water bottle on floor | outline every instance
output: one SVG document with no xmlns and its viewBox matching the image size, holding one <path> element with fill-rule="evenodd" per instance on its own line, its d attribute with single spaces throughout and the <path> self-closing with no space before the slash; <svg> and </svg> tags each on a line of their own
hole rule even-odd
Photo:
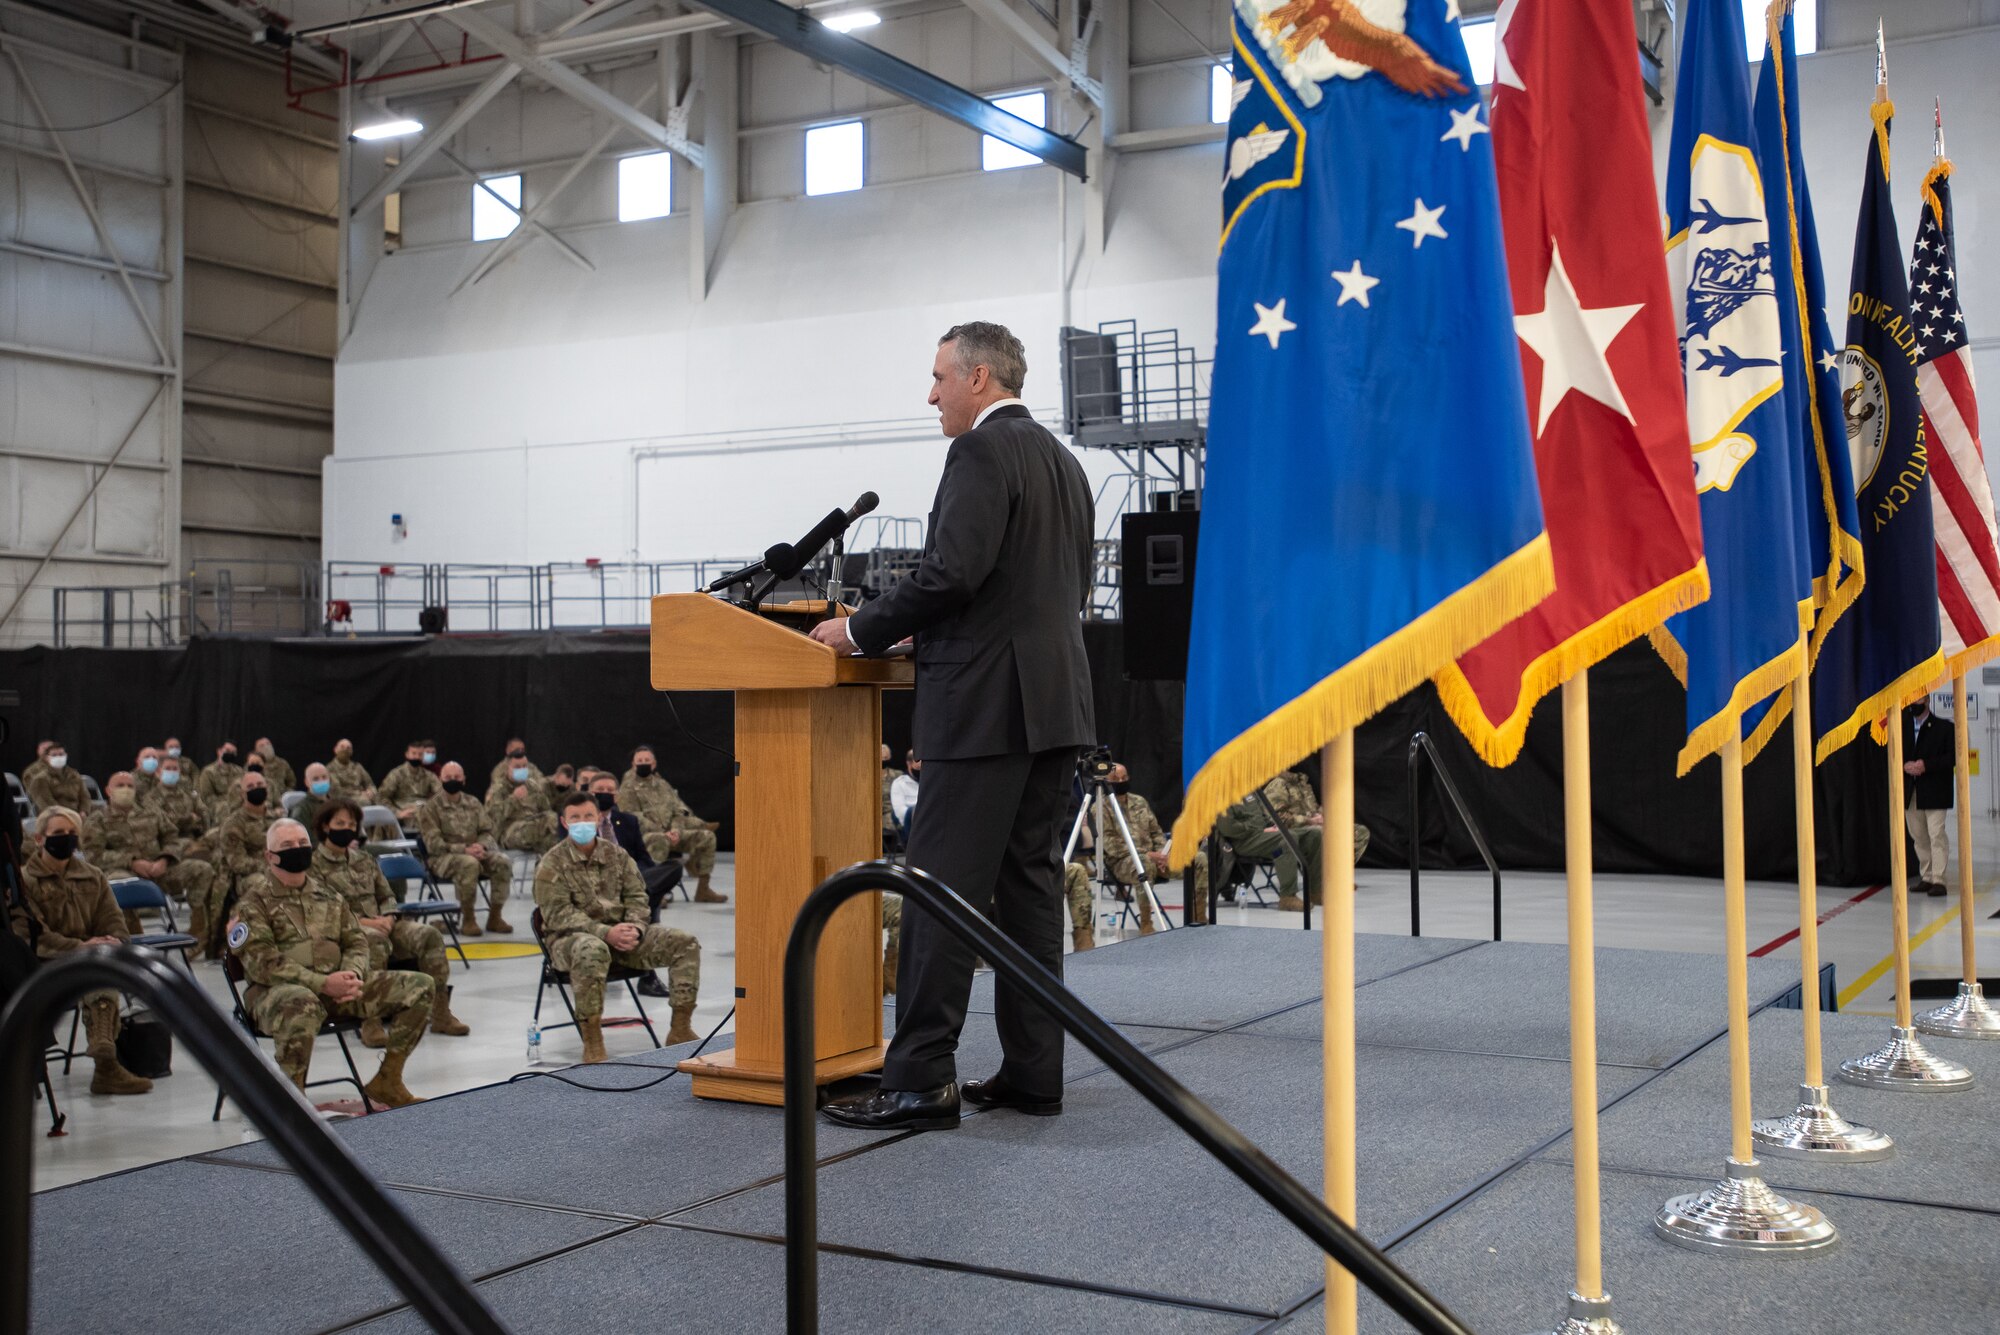
<svg viewBox="0 0 2000 1335">
<path fill-rule="evenodd" d="M 531 1019 L 527 1027 L 526 1059 L 529 1066 L 539 1066 L 541 1062 L 541 1032 L 537 1023 Z"/>
</svg>

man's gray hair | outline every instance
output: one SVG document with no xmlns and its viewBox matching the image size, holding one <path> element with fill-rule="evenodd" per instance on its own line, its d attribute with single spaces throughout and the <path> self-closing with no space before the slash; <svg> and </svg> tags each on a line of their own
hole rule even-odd
<svg viewBox="0 0 2000 1335">
<path fill-rule="evenodd" d="M 301 834 L 310 835 L 305 826 L 297 820 L 289 818 L 281 818 L 272 824 L 267 831 L 266 840 L 267 851 L 276 851 L 278 838 L 286 832 L 294 830 Z"/>
<path fill-rule="evenodd" d="M 1023 343 L 1004 326 L 992 322 L 974 321 L 954 326 L 940 338 L 939 344 L 956 343 L 955 358 L 960 372 L 969 376 L 978 365 L 986 365 L 999 386 L 1017 396 L 1023 387 L 1027 370 Z"/>
</svg>

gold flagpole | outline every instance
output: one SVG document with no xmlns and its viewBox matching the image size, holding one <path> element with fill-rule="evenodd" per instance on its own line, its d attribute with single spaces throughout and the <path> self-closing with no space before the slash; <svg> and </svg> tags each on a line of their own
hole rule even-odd
<svg viewBox="0 0 2000 1335">
<path fill-rule="evenodd" d="M 1869 1055 L 1842 1063 L 1841 1079 L 1865 1086 L 1904 1091 L 1963 1089 L 1974 1083 L 1969 1069 L 1931 1053 L 1918 1038 L 1913 1024 L 1910 989 L 1910 957 L 1906 852 L 1903 720 L 1900 707 L 1893 709 L 1886 727 L 1889 788 L 1889 828 L 1893 956 L 1895 972 L 1895 1018 L 1890 1042 Z"/>
<path fill-rule="evenodd" d="M 1354 868 L 1350 841 L 1333 833 L 1352 831 L 1354 804 L 1353 732 L 1347 729 L 1335 737 L 1322 751 L 1325 835 L 1322 841 L 1323 1026 L 1325 1195 L 1331 1210 L 1351 1225 L 1357 1212 Z M 1358 1290 L 1353 1275 L 1329 1256 L 1326 1260 L 1326 1324 L 1329 1335 L 1355 1335 L 1358 1330 Z"/>
<path fill-rule="evenodd" d="M 1813 794 L 1814 750 L 1811 724 L 1810 661 L 1805 642 L 1800 642 L 1792 691 L 1801 968 L 1801 1001 L 1804 1041 L 1804 1077 L 1796 1110 L 1785 1118 L 1760 1120 L 1753 1127 L 1753 1138 L 1760 1153 L 1777 1157 L 1862 1162 L 1886 1158 L 1894 1152 L 1893 1139 L 1873 1128 L 1851 1123 L 1832 1108 L 1823 1072 L 1816 878 L 1816 836 Z"/>
<path fill-rule="evenodd" d="M 1956 739 L 1956 796 L 1959 857 L 1960 923 L 1962 977 L 1955 999 L 1917 1019 L 1917 1028 L 1926 1034 L 1973 1039 L 2000 1039 L 2000 1013 L 1985 1000 L 1977 969 L 1975 938 L 1977 911 L 1972 849 L 1972 825 L 1967 693 L 1965 677 L 1961 671 L 1953 676 L 1954 719 Z"/>
<path fill-rule="evenodd" d="M 1655 1231 L 1668 1241 L 1693 1249 L 1798 1254 L 1830 1247 L 1837 1241 L 1837 1231 L 1816 1208 L 1789 1201 L 1762 1181 L 1754 1155 L 1751 1120 L 1742 744 L 1739 725 L 1733 725 L 1721 751 L 1726 967 L 1732 1146 L 1723 1181 L 1703 1192 L 1669 1199 L 1655 1218 Z"/>
</svg>

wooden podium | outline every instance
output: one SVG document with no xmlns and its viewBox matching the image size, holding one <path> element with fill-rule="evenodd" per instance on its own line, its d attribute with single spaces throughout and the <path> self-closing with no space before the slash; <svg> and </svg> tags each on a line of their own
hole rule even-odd
<svg viewBox="0 0 2000 1335">
<path fill-rule="evenodd" d="M 782 1105 L 782 967 L 784 952 L 798 909 L 813 888 L 837 869 L 881 856 L 880 790 L 881 690 L 914 684 L 911 662 L 844 657 L 782 623 L 702 594 L 674 594 L 652 599 L 651 680 L 655 689 L 735 692 L 736 822 L 736 1045 L 680 1063 L 698 1097 Z M 821 942 L 817 983 L 817 1079 L 822 1084 L 879 1069 L 885 1051 L 881 981 L 882 932 L 879 894 L 854 899 L 833 914 Z M 770 610 L 799 626 L 821 619 L 824 604 L 796 604 Z"/>
</svg>

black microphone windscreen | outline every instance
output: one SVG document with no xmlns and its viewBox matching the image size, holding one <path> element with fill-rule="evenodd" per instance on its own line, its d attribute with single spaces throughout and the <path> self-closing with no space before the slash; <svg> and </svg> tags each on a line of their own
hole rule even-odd
<svg viewBox="0 0 2000 1335">
<path fill-rule="evenodd" d="M 875 510 L 879 504 L 879 496 L 873 491 L 867 491 L 862 494 L 848 513 L 848 517 L 851 522 Z"/>
</svg>

